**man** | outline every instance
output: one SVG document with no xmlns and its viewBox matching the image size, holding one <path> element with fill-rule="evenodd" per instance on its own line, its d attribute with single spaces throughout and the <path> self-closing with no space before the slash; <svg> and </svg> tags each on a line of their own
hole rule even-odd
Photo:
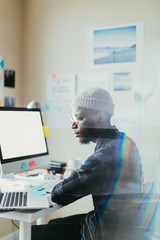
<svg viewBox="0 0 160 240">
<path fill-rule="evenodd" d="M 115 214 L 109 207 L 108 209 L 109 202 L 113 195 L 122 194 L 139 193 L 141 189 L 142 170 L 141 165 L 140 156 L 135 143 L 123 133 L 119 132 L 117 128 L 111 125 L 111 118 L 114 112 L 114 105 L 111 96 L 106 90 L 99 88 L 92 88 L 81 93 L 74 98 L 71 105 L 72 107 L 72 116 L 73 120 L 72 127 L 75 137 L 79 139 L 80 143 L 85 144 L 92 142 L 96 143 L 95 151 L 84 163 L 81 168 L 74 172 L 66 179 L 55 186 L 52 192 L 51 197 L 52 201 L 64 205 L 68 204 L 86 195 L 92 194 L 95 210 L 87 214 L 76 215 L 66 218 L 53 220 L 48 223 L 49 231 L 53 232 L 53 237 L 59 230 L 60 236 L 56 239 L 61 239 L 62 232 L 64 233 L 65 239 L 94 239 L 98 240 L 102 238 L 104 229 L 106 229 L 106 224 L 104 227 L 103 215 L 107 220 L 108 213 Z"/>
</svg>

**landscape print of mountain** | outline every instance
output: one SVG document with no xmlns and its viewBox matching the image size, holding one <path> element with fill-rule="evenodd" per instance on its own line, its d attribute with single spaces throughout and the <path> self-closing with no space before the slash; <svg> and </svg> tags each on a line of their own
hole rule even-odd
<svg viewBox="0 0 160 240">
<path fill-rule="evenodd" d="M 136 31 L 136 26 L 132 25 L 134 26 L 130 26 L 106 29 L 95 30 L 93 33 L 93 60 L 95 65 L 102 64 L 127 63 L 132 63 L 136 62 L 137 45 L 136 38 L 137 40 Z"/>
</svg>

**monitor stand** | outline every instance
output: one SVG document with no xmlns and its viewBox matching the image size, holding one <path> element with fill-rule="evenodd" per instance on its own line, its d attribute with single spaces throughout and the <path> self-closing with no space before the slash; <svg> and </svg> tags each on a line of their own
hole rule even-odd
<svg viewBox="0 0 160 240">
<path fill-rule="evenodd" d="M 3 174 L 3 171 L 0 163 L 0 178 L 14 178 L 14 176 L 15 178 L 14 173 L 7 174 Z"/>
</svg>

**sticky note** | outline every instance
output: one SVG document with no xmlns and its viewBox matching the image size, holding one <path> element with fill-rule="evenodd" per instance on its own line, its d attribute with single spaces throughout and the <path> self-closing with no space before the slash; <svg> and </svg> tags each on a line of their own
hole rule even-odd
<svg viewBox="0 0 160 240">
<path fill-rule="evenodd" d="M 36 165 L 35 161 L 30 161 L 29 166 L 31 167 L 35 167 Z"/>
<path fill-rule="evenodd" d="M 40 191 L 44 190 L 44 187 L 31 187 L 24 189 L 28 192 L 36 191 Z"/>
<path fill-rule="evenodd" d="M 35 196 L 42 195 L 46 195 L 46 192 L 44 191 L 33 191 L 29 192 L 30 195 Z"/>
<path fill-rule="evenodd" d="M 43 126 L 44 135 L 46 138 L 51 136 L 48 126 Z"/>
<path fill-rule="evenodd" d="M 56 78 L 56 74 L 53 74 L 52 77 L 54 80 Z"/>
<path fill-rule="evenodd" d="M 28 168 L 27 164 L 26 163 L 22 163 L 21 165 L 21 169 L 23 169 L 23 170 Z"/>
<path fill-rule="evenodd" d="M 4 61 L 3 59 L 0 63 L 1 68 L 4 68 Z"/>
<path fill-rule="evenodd" d="M 48 111 L 50 107 L 47 103 L 45 106 L 45 110 Z"/>
</svg>

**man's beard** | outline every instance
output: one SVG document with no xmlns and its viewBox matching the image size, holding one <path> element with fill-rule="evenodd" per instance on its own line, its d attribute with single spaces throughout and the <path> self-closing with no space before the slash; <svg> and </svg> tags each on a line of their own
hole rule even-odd
<svg viewBox="0 0 160 240">
<path fill-rule="evenodd" d="M 97 137 L 97 133 L 95 129 L 93 128 L 84 128 L 84 130 L 83 134 L 82 139 L 79 140 L 81 144 L 89 144 L 90 142 L 94 142 Z"/>
<path fill-rule="evenodd" d="M 79 140 L 81 144 L 88 144 L 92 141 L 91 140 L 90 138 L 84 138 Z"/>
</svg>

